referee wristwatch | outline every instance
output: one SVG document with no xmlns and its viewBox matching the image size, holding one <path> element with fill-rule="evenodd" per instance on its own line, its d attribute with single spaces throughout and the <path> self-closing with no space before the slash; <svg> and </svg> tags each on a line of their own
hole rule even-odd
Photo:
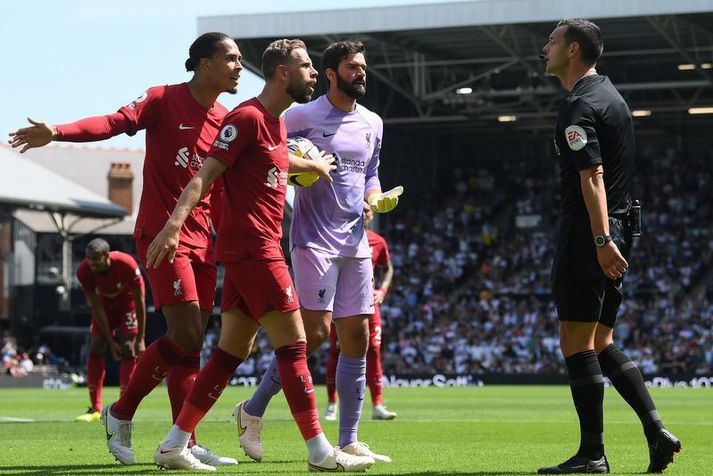
<svg viewBox="0 0 713 476">
<path fill-rule="evenodd" d="M 594 242 L 595 246 L 600 248 L 605 246 L 608 243 L 612 241 L 612 239 L 610 235 L 595 235 L 594 238 Z"/>
</svg>

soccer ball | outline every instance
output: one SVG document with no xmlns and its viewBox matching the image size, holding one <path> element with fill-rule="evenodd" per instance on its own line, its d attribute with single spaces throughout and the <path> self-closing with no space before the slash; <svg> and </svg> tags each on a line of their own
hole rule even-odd
<svg viewBox="0 0 713 476">
<path fill-rule="evenodd" d="M 310 140 L 300 136 L 287 139 L 287 149 L 295 156 L 311 160 L 318 156 L 319 150 Z M 303 173 L 294 173 L 288 174 L 288 184 L 293 186 L 307 188 L 315 184 L 320 177 L 314 172 L 305 172 Z"/>
</svg>

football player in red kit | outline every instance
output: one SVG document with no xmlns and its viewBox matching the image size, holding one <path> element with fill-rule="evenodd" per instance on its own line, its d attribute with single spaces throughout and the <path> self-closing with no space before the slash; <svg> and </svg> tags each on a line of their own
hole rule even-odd
<svg viewBox="0 0 713 476">
<path fill-rule="evenodd" d="M 90 330 L 91 338 L 87 366 L 87 383 L 91 405 L 87 411 L 74 420 L 78 422 L 87 422 L 100 421 L 103 383 L 105 375 L 105 354 L 108 347 L 113 360 L 120 360 L 120 390 L 124 391 L 134 370 L 137 358 L 144 352 L 145 319 L 144 282 L 137 263 L 131 255 L 118 251 L 111 251 L 108 243 L 99 237 L 87 244 L 86 255 L 77 268 L 76 275 L 92 311 Z"/>
<path fill-rule="evenodd" d="M 267 82 L 260 95 L 241 104 L 226 117 L 203 168 L 187 186 L 166 225 L 151 245 L 148 252 L 148 266 L 160 266 L 164 258 L 173 261 L 181 239 L 179 231 L 194 207 L 219 175 L 224 178 L 225 200 L 217 244 L 218 257 L 225 265 L 222 299 L 222 325 L 218 347 L 200 373 L 174 425 L 155 453 L 155 461 L 159 467 L 210 471 L 216 468 L 196 461 L 186 447 L 191 432 L 217 400 L 238 366 L 248 355 L 260 326 L 264 327 L 274 346 L 283 387 L 290 409 L 308 448 L 308 469 L 315 471 L 362 471 L 374 463 L 373 458 L 348 455 L 330 445 L 320 426 L 312 382 L 306 359 L 306 337 L 299 309 L 299 304 L 280 244 L 288 172 L 315 171 L 325 180 L 332 180 L 328 173 L 335 168 L 332 157 L 309 160 L 288 158 L 285 125 L 280 115 L 294 101 L 304 103 L 310 101 L 317 75 L 302 40 L 277 40 L 269 45 L 262 55 L 262 71 Z"/>
<path fill-rule="evenodd" d="M 52 141 L 85 142 L 101 140 L 123 133 L 131 135 L 142 129 L 146 129 L 146 154 L 143 173 L 144 184 L 134 233 L 138 255 L 145 263 L 147 248 L 169 216 L 185 186 L 200 169 L 228 110 L 216 100 L 224 92 L 235 93 L 242 69 L 240 52 L 234 40 L 223 33 L 205 33 L 191 44 L 185 68 L 194 73 L 190 82 L 150 88 L 138 98 L 114 114 L 83 119 L 73 123 L 54 126 L 30 119 L 32 126 L 12 132 L 10 143 L 21 151 L 45 145 Z M 160 308 L 167 322 L 168 333 L 150 345 L 138 361 L 133 377 L 118 401 L 105 407 L 103 413 L 109 451 L 123 464 L 133 464 L 134 454 L 131 445 L 132 419 L 140 402 L 166 377 L 174 421 L 200 369 L 200 352 L 204 329 L 213 306 L 217 276 L 212 240 L 208 192 L 192 211 L 180 231 L 181 239 L 175 260 L 158 268 L 146 268 L 156 310 Z M 196 457 L 213 465 L 238 463 L 234 458 L 220 458 L 195 443 L 193 435 L 190 445 Z"/>
</svg>

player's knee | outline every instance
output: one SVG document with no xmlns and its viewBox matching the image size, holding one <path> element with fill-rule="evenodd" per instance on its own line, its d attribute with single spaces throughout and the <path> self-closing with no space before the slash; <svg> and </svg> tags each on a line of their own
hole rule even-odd
<svg viewBox="0 0 713 476">
<path fill-rule="evenodd" d="M 307 339 L 307 353 L 310 354 L 320 347 L 323 342 L 329 337 L 330 328 L 329 324 L 321 323 L 308 329 L 306 327 L 305 331 Z"/>
<path fill-rule="evenodd" d="M 102 339 L 98 339 L 92 338 L 90 342 L 89 353 L 93 355 L 103 355 L 106 351 L 107 343 Z"/>
<path fill-rule="evenodd" d="M 133 358 L 135 357 L 134 350 L 134 346 L 133 346 L 131 341 L 126 341 L 128 342 L 122 342 L 120 345 L 120 351 L 122 358 L 129 359 Z"/>
<path fill-rule="evenodd" d="M 594 344 L 596 353 L 599 354 L 605 349 L 609 346 L 613 344 L 613 339 L 608 336 L 603 337 L 597 336 L 596 335 Z"/>
<path fill-rule="evenodd" d="M 203 332 L 202 331 L 202 327 L 199 322 L 195 323 L 187 322 L 186 325 L 171 330 L 168 334 L 169 339 L 176 344 L 179 348 L 185 352 L 189 352 L 191 349 L 195 348 L 201 344 Z"/>
</svg>

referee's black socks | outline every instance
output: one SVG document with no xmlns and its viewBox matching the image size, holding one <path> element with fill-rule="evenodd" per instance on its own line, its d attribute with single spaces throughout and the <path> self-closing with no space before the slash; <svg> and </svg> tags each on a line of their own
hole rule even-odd
<svg viewBox="0 0 713 476">
<path fill-rule="evenodd" d="M 565 359 L 569 375 L 571 391 L 575 407 L 579 418 L 581 435 L 580 446 L 577 454 L 591 459 L 600 459 L 604 454 L 603 414 L 602 410 L 604 389 L 603 376 L 595 350 L 587 350 L 570 356 Z"/>
<path fill-rule="evenodd" d="M 609 379 L 618 392 L 636 413 L 641 420 L 648 443 L 653 444 L 659 429 L 664 428 L 656 410 L 654 403 L 646 386 L 640 371 L 634 362 L 630 359 L 615 345 L 611 344 L 600 353 L 598 358 L 602 371 Z"/>
</svg>

